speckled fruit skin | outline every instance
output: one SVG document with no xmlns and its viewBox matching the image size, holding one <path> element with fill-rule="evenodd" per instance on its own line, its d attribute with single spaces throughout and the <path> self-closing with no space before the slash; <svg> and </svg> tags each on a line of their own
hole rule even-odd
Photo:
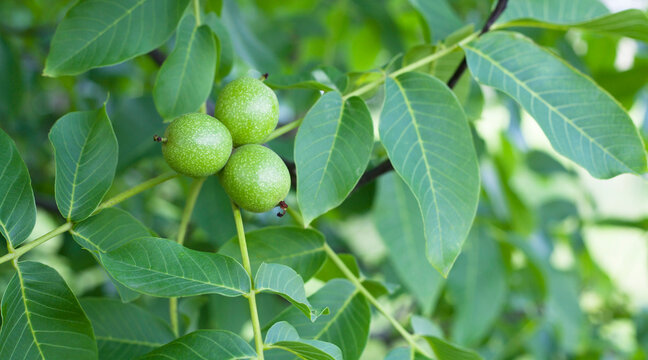
<svg viewBox="0 0 648 360">
<path fill-rule="evenodd" d="M 181 174 L 193 177 L 202 177 L 214 174 L 224 167 L 232 151 L 232 138 L 227 128 L 215 118 L 201 113 L 189 113 L 176 118 L 167 128 L 164 136 L 167 140 L 162 146 L 163 156 L 171 168 Z"/>
<path fill-rule="evenodd" d="M 250 144 L 235 149 L 226 166 L 219 174 L 221 183 L 225 191 L 238 206 L 246 210 L 259 213 L 268 211 L 275 207 L 280 201 L 284 200 L 290 189 L 291 183 L 290 175 L 286 166 L 279 156 L 270 149 L 260 145 Z"/>
<path fill-rule="evenodd" d="M 231 82 L 223 88 L 218 97 L 215 107 L 215 115 L 230 131 L 235 146 L 247 144 L 260 144 L 277 126 L 279 111 L 278 101 L 274 92 L 261 81 L 250 77 L 242 77 Z"/>
</svg>

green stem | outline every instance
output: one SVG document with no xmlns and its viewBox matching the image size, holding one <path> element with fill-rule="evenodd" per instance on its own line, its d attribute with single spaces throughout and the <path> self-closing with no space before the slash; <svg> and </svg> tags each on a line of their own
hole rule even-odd
<svg viewBox="0 0 648 360">
<path fill-rule="evenodd" d="M 175 173 L 166 173 L 144 182 L 113 197 L 105 201 L 101 204 L 95 210 L 92 214 L 93 215 L 97 213 L 106 208 L 111 207 L 140 193 L 162 183 L 179 176 L 179 174 Z"/>
<path fill-rule="evenodd" d="M 113 206 L 129 198 L 168 180 L 178 177 L 179 175 L 175 173 L 168 173 L 149 180 L 143 183 L 121 193 L 106 201 L 99 205 L 92 214 L 92 215 L 96 214 L 102 210 Z M 1 257 L 0 258 L 0 264 L 13 259 L 16 259 L 25 253 L 58 235 L 69 230 L 73 227 L 73 223 L 67 221 L 66 223 L 33 241 L 15 249 L 8 242 L 8 247 L 9 253 Z"/>
<path fill-rule="evenodd" d="M 172 330 L 175 337 L 176 339 L 179 335 L 179 328 L 178 317 L 177 308 L 178 304 L 177 299 L 176 297 L 171 297 L 169 300 L 169 309 L 170 321 Z"/>
<path fill-rule="evenodd" d="M 342 260 L 326 242 L 324 248 L 329 257 L 349 280 L 354 284 L 358 291 L 360 291 L 371 304 L 384 316 L 409 344 L 411 348 L 424 355 L 429 356 L 426 351 L 417 344 L 415 337 L 411 334 L 388 312 L 368 290 L 364 287 L 360 281 L 346 265 Z"/>
<path fill-rule="evenodd" d="M 187 229 L 199 194 L 206 177 L 202 177 L 200 178 L 195 178 L 192 183 L 189 192 L 187 200 L 182 216 L 177 237 L 177 242 L 182 245 L 185 239 Z"/>
<path fill-rule="evenodd" d="M 329 257 L 343 273 L 347 279 L 351 281 L 358 291 L 362 293 L 369 302 L 384 316 L 409 344 L 413 351 L 419 352 L 424 355 L 429 356 L 427 352 L 417 344 L 414 335 L 410 334 L 377 300 L 364 286 L 361 282 L 329 245 L 325 243 L 324 248 Z M 292 218 L 303 227 L 303 220 L 300 214 L 292 208 L 288 208 L 287 211 Z"/>
<path fill-rule="evenodd" d="M 236 226 L 243 266 L 250 277 L 251 281 L 251 287 L 250 292 L 247 296 L 249 303 L 252 324 L 253 326 L 255 346 L 257 353 L 257 360 L 264 360 L 263 348 L 264 349 L 262 336 L 255 296 L 256 291 L 255 291 L 251 267 L 247 248 L 244 228 L 240 210 L 236 204 L 232 203 L 232 208 Z"/>
<path fill-rule="evenodd" d="M 188 196 L 181 219 L 177 236 L 177 243 L 182 245 L 185 239 L 188 226 L 201 188 L 207 177 L 202 177 L 200 178 L 195 178 L 191 185 Z M 177 313 L 178 302 L 176 297 L 171 297 L 169 300 L 169 311 L 171 326 L 175 336 L 178 338 L 179 334 L 178 311 Z"/>
<path fill-rule="evenodd" d="M 473 40 L 478 37 L 479 33 L 475 32 L 466 37 L 457 43 L 434 53 L 399 69 L 389 74 L 389 76 L 396 77 L 404 73 L 409 72 L 449 54 L 457 49 L 461 46 Z M 343 96 L 344 100 L 354 96 L 362 95 L 383 83 L 387 75 L 385 73 L 382 77 L 359 88 L 354 91 Z"/>
<path fill-rule="evenodd" d="M 294 221 L 300 225 L 300 226 L 305 227 L 304 224 L 303 218 L 300 213 L 296 211 L 293 207 L 289 207 L 286 209 L 288 214 L 292 217 Z"/>
<path fill-rule="evenodd" d="M 193 10 L 196 22 L 196 26 L 200 26 L 202 24 L 201 20 L 200 5 L 200 1 L 198 0 L 193 0 Z"/>
<path fill-rule="evenodd" d="M 296 128 L 300 126 L 303 120 L 303 118 L 298 119 L 298 120 L 291 122 L 276 129 L 270 134 L 268 136 L 263 142 L 265 143 L 270 141 Z"/>
<path fill-rule="evenodd" d="M 10 260 L 17 259 L 24 254 L 32 249 L 53 238 L 71 229 L 73 225 L 71 222 L 66 222 L 66 223 L 41 236 L 33 241 L 15 249 L 8 243 L 8 247 L 9 253 L 1 257 L 0 258 L 0 264 Z"/>
</svg>

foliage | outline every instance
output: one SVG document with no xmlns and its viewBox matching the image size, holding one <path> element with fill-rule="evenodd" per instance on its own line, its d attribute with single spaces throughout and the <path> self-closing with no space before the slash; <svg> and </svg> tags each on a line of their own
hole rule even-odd
<svg viewBox="0 0 648 360">
<path fill-rule="evenodd" d="M 423 0 L 283 1 L 243 0 L 140 0 L 20 1 L 0 1 L 0 233 L 5 240 L 0 247 L 0 359 L 382 359 L 645 358 L 648 353 L 648 278 L 646 163 L 648 115 L 640 119 L 648 103 L 648 17 L 642 8 L 612 13 L 600 0 L 427 1 Z M 166 122 L 190 111 L 212 114 L 223 87 L 241 76 L 262 77 L 280 101 L 279 126 L 263 142 L 285 161 L 292 180 L 286 215 L 281 217 L 284 206 L 265 213 L 242 212 L 227 196 L 217 176 L 190 179 L 169 171 L 152 136 L 163 133 Z"/>
</svg>

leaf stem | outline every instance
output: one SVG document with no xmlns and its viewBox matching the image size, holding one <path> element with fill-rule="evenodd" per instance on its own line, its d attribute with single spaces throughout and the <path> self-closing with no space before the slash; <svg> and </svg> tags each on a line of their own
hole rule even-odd
<svg viewBox="0 0 648 360">
<path fill-rule="evenodd" d="M 193 10 L 197 27 L 201 25 L 202 23 L 201 19 L 200 4 L 200 0 L 193 0 Z"/>
<path fill-rule="evenodd" d="M 177 242 L 182 245 L 185 239 L 187 229 L 199 194 L 202 186 L 206 179 L 206 177 L 202 177 L 200 178 L 195 178 L 192 183 L 189 192 L 187 200 L 182 216 L 177 236 Z"/>
<path fill-rule="evenodd" d="M 342 272 L 348 280 L 350 280 L 357 290 L 361 292 L 365 297 L 392 325 L 409 344 L 413 350 L 427 356 L 431 356 L 426 351 L 417 344 L 414 335 L 410 334 L 378 301 L 362 284 L 360 280 L 346 265 L 342 260 L 326 242 L 324 245 L 324 249 L 330 258 Z M 302 226 L 304 226 L 302 218 L 298 212 L 292 208 L 288 208 L 287 211 L 294 220 Z"/>
<path fill-rule="evenodd" d="M 200 178 L 195 178 L 192 183 L 181 219 L 177 236 L 177 243 L 182 245 L 185 239 L 188 226 L 201 188 L 207 177 L 202 177 Z M 176 297 L 171 297 L 169 300 L 169 311 L 171 327 L 175 336 L 178 338 L 179 334 L 178 311 L 177 313 L 178 302 Z"/>
<path fill-rule="evenodd" d="M 142 183 L 115 196 L 105 201 L 101 204 L 95 210 L 92 215 L 96 214 L 102 210 L 111 207 L 140 193 L 151 188 L 169 180 L 175 178 L 180 175 L 174 172 L 163 174 Z"/>
<path fill-rule="evenodd" d="M 326 242 L 324 248 L 329 257 L 343 273 L 355 286 L 376 309 L 384 316 L 408 343 L 412 349 L 424 355 L 429 356 L 427 352 L 416 343 L 415 337 L 411 334 L 388 312 L 368 290 L 364 287 L 360 281 L 346 265 L 342 260 Z"/>
<path fill-rule="evenodd" d="M 296 128 L 300 126 L 303 120 L 303 118 L 301 118 L 297 120 L 284 125 L 276 129 L 266 137 L 263 142 L 265 143 L 270 141 Z"/>
<path fill-rule="evenodd" d="M 179 176 L 177 173 L 167 173 L 154 178 L 147 181 L 123 192 L 106 201 L 99 205 L 91 215 L 95 215 L 102 210 L 113 206 L 131 197 L 166 181 Z M 9 253 L 1 257 L 0 258 L 0 264 L 13 259 L 16 259 L 27 252 L 62 233 L 66 232 L 72 228 L 74 224 L 71 222 L 66 222 L 66 223 L 31 242 L 19 247 L 15 250 L 8 242 L 8 247 Z"/>
<path fill-rule="evenodd" d="M 479 36 L 479 32 L 474 32 L 461 40 L 459 42 L 432 54 L 401 68 L 396 70 L 388 75 L 395 77 L 407 72 L 409 72 L 438 59 L 449 54 L 457 49 L 461 46 L 473 40 Z M 387 75 L 386 73 L 382 77 L 357 89 L 354 91 L 343 96 L 344 100 L 354 96 L 359 96 L 371 90 L 384 82 Z"/>
<path fill-rule="evenodd" d="M 264 358 L 263 350 L 264 348 L 255 296 L 255 289 L 251 267 L 247 248 L 244 228 L 241 213 L 239 207 L 232 202 L 232 207 L 236 226 L 243 266 L 251 279 L 251 288 L 250 292 L 247 296 L 249 303 L 251 318 L 254 334 L 254 338 L 257 355 L 257 360 L 263 360 Z"/>
<path fill-rule="evenodd" d="M 13 249 L 9 243 L 8 245 L 9 253 L 1 257 L 0 258 L 0 264 L 10 260 L 17 259 L 24 254 L 32 249 L 53 238 L 71 229 L 73 225 L 71 222 L 66 222 L 66 223 L 39 237 L 33 241 L 28 243 L 23 246 Z"/>
</svg>

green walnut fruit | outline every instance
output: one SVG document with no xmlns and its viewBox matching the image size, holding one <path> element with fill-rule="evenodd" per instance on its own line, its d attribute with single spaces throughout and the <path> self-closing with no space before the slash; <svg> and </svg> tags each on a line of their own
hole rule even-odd
<svg viewBox="0 0 648 360">
<path fill-rule="evenodd" d="M 235 149 L 225 167 L 219 174 L 221 183 L 225 191 L 239 207 L 252 212 L 266 212 L 277 206 L 280 201 L 284 200 L 290 189 L 291 179 L 287 167 L 278 155 L 270 149 L 260 145 L 250 144 Z"/>
<path fill-rule="evenodd" d="M 247 144 L 260 144 L 274 130 L 278 122 L 279 106 L 275 93 L 260 80 L 249 77 L 242 77 L 231 82 L 223 88 L 218 97 L 215 107 L 215 116 L 229 129 L 235 146 Z"/>
<path fill-rule="evenodd" d="M 202 177 L 214 174 L 224 167 L 232 151 L 232 138 L 227 128 L 217 119 L 206 114 L 198 113 L 189 113 L 176 118 L 167 128 L 163 139 L 162 150 L 165 159 L 169 166 L 179 173 L 193 177 Z"/>
</svg>

